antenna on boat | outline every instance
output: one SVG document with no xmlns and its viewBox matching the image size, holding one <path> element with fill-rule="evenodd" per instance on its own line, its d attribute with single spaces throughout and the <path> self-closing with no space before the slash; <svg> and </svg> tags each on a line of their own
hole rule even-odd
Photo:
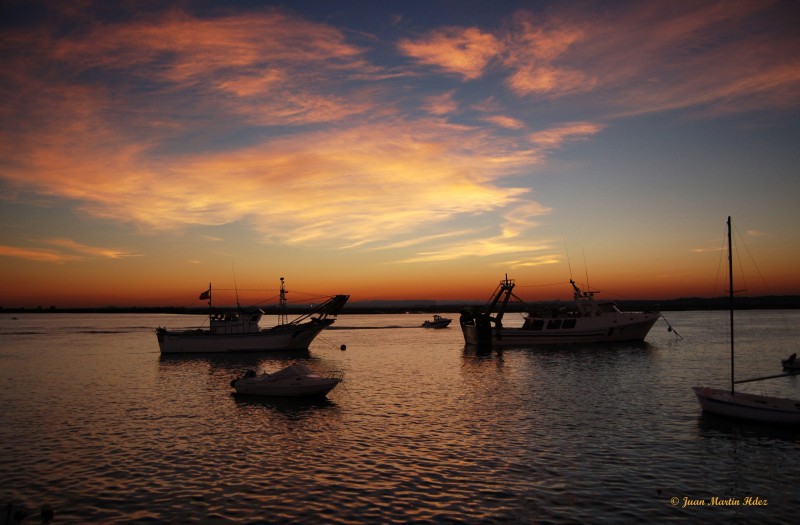
<svg viewBox="0 0 800 525">
<path fill-rule="evenodd" d="M 284 285 L 284 277 L 280 277 L 281 286 L 280 287 L 279 313 L 279 324 L 288 324 L 288 317 L 286 311 L 286 291 Z"/>
</svg>

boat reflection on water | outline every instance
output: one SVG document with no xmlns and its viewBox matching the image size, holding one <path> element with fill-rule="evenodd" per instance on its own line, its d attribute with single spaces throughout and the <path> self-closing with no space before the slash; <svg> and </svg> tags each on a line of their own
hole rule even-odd
<svg viewBox="0 0 800 525">
<path fill-rule="evenodd" d="M 337 403 L 326 397 L 272 397 L 245 395 L 233 393 L 232 396 L 238 409 L 245 411 L 265 409 L 283 416 L 290 420 L 299 420 L 309 417 L 318 417 L 321 415 L 316 411 L 338 411 L 340 407 Z"/>
</svg>

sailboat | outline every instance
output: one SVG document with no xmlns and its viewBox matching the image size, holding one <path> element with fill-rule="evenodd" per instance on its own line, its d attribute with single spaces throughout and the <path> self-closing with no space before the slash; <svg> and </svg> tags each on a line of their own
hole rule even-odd
<svg viewBox="0 0 800 525">
<path fill-rule="evenodd" d="M 727 230 L 729 273 L 730 346 L 730 389 L 725 389 L 697 386 L 693 388 L 703 411 L 714 414 L 729 417 L 758 422 L 791 425 L 800 425 L 800 401 L 786 398 L 780 398 L 734 391 L 736 384 L 788 376 L 793 374 L 784 374 L 734 381 L 734 298 L 733 275 L 733 262 L 731 236 L 731 220 L 728 216 L 727 225 Z"/>
</svg>

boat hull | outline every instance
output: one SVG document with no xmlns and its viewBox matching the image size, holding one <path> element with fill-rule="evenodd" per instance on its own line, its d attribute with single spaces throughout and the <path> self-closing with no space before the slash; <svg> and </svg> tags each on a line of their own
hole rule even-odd
<svg viewBox="0 0 800 525">
<path fill-rule="evenodd" d="M 424 328 L 429 328 L 438 329 L 447 328 L 451 322 L 451 320 L 447 320 L 445 321 L 437 322 L 425 321 L 422 326 Z"/>
<path fill-rule="evenodd" d="M 156 331 L 161 354 L 189 353 L 216 353 L 239 352 L 307 350 L 313 340 L 322 330 L 331 325 L 334 321 L 330 319 L 314 319 L 306 323 L 281 325 L 257 332 L 233 334 L 215 334 L 207 330 L 170 331 L 162 328 Z"/>
<path fill-rule="evenodd" d="M 693 388 L 703 411 L 722 416 L 758 422 L 789 425 L 800 425 L 800 403 L 791 399 L 779 398 L 736 392 L 732 394 L 729 390 L 704 387 L 695 387 Z"/>
<path fill-rule="evenodd" d="M 237 394 L 266 396 L 273 397 L 319 397 L 327 395 L 341 380 L 333 378 L 293 378 L 292 380 L 279 383 L 272 383 L 259 380 L 259 378 L 251 379 L 240 379 L 236 381 L 234 387 Z"/>
<path fill-rule="evenodd" d="M 660 316 L 656 313 L 622 313 L 609 320 L 607 315 L 600 318 L 577 318 L 574 328 L 564 329 L 547 329 L 535 330 L 527 328 L 507 328 L 485 327 L 481 328 L 472 324 L 461 324 L 466 345 L 501 347 L 530 347 L 540 345 L 629 342 L 642 341 Z"/>
</svg>

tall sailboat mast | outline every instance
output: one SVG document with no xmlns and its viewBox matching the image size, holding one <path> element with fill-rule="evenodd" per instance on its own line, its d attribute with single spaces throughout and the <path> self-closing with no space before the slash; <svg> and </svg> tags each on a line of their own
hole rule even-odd
<svg viewBox="0 0 800 525">
<path fill-rule="evenodd" d="M 732 240 L 731 237 L 731 219 L 728 215 L 727 224 L 728 250 L 729 272 L 729 298 L 730 320 L 730 352 L 731 356 L 730 361 L 730 387 L 731 393 L 734 393 L 734 299 L 733 276 Z"/>
</svg>

